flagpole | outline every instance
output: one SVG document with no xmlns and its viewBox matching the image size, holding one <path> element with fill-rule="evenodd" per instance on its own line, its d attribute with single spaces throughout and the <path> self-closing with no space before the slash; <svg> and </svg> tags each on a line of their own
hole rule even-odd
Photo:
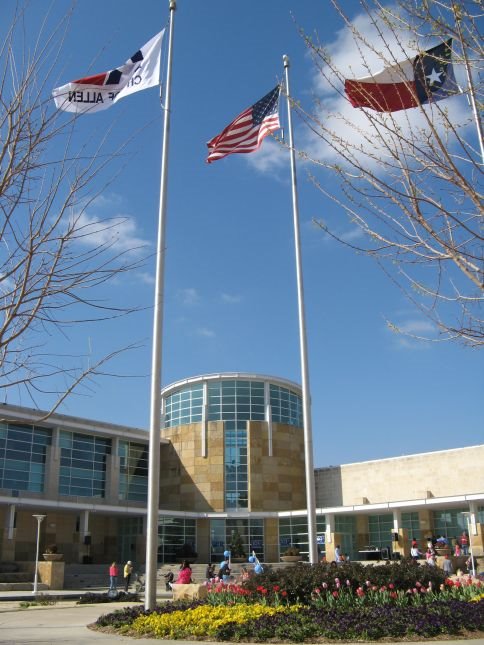
<svg viewBox="0 0 484 645">
<path fill-rule="evenodd" d="M 474 117 L 476 123 L 477 133 L 479 141 L 481 153 L 481 162 L 484 163 L 484 149 L 482 125 L 478 109 L 477 108 L 475 96 L 475 91 L 468 58 L 467 53 L 462 34 L 461 23 L 460 25 L 461 18 L 457 7 L 454 3 L 452 7 L 463 54 L 464 62 L 469 90 L 470 101 Z"/>
<path fill-rule="evenodd" d="M 164 120 L 161 167 L 156 272 L 153 330 L 151 396 L 148 475 L 147 528 L 145 591 L 145 610 L 153 610 L 156 602 L 158 539 L 159 478 L 160 464 L 161 399 L 162 338 L 163 320 L 163 302 L 167 189 L 168 157 L 170 121 L 172 55 L 174 20 L 174 13 L 176 9 L 176 0 L 169 0 L 170 17 L 166 85 L 166 95 L 164 109 Z"/>
<path fill-rule="evenodd" d="M 296 262 L 299 322 L 300 349 L 301 359 L 302 387 L 304 437 L 305 453 L 306 487 L 309 554 L 309 562 L 315 565 L 318 561 L 314 473 L 310 391 L 309 380 L 305 315 L 302 265 L 301 258 L 298 199 L 295 154 L 293 138 L 289 82 L 289 68 L 290 64 L 288 56 L 284 54 L 283 59 L 285 71 L 286 92 L 287 96 L 289 143 L 291 163 L 292 196 Z"/>
</svg>

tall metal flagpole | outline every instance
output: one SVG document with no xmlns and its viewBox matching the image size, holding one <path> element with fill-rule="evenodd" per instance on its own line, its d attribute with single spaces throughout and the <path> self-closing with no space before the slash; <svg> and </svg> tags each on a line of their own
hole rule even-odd
<svg viewBox="0 0 484 645">
<path fill-rule="evenodd" d="M 306 481 L 307 513 L 309 549 L 309 562 L 315 565 L 318 561 L 314 474 L 310 389 L 309 384 L 305 314 L 303 280 L 300 243 L 298 203 L 296 168 L 292 126 L 289 80 L 289 68 L 290 64 L 288 56 L 284 54 L 283 59 L 285 71 L 285 78 L 287 98 L 289 142 L 291 163 L 292 195 L 295 244 L 298 302 L 301 363 L 303 411 Z"/>
<path fill-rule="evenodd" d="M 174 22 L 174 13 L 176 9 L 176 0 L 169 0 L 170 19 L 169 24 L 169 37 L 167 67 L 161 170 L 157 250 L 156 276 L 154 310 L 152 361 L 151 400 L 149 448 L 147 522 L 146 561 L 145 594 L 145 609 L 152 610 L 156 603 L 156 588 L 158 541 L 159 472 L 160 468 L 161 393 L 162 342 L 165 241 L 167 195 L 167 182 L 170 116 L 171 88 L 172 53 Z"/>
<path fill-rule="evenodd" d="M 461 18 L 459 10 L 456 4 L 452 4 L 452 8 L 454 13 L 455 23 L 459 36 L 464 59 L 464 64 L 468 83 L 470 100 L 473 113 L 476 124 L 477 133 L 480 146 L 481 156 L 481 162 L 484 163 L 484 155 L 483 132 L 479 111 L 477 108 L 474 86 L 468 57 L 463 37 L 461 25 Z"/>
</svg>

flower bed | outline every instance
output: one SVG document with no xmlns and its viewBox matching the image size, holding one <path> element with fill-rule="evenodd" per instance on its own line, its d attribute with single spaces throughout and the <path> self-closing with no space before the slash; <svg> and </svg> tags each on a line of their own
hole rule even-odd
<svg viewBox="0 0 484 645">
<path fill-rule="evenodd" d="M 99 617 L 96 628 L 115 628 L 126 634 L 174 639 L 209 639 L 223 641 L 272 641 L 299 642 L 319 640 L 337 640 L 420 639 L 442 635 L 463 636 L 472 632 L 484 635 L 484 587 L 481 582 L 467 578 L 461 581 L 447 581 L 440 570 L 426 566 L 418 567 L 403 562 L 377 567 L 346 566 L 335 570 L 326 565 L 302 565 L 291 569 L 290 576 L 283 571 L 269 571 L 240 585 L 209 584 L 207 600 L 189 603 L 173 602 L 156 607 L 153 612 L 147 612 L 141 607 L 133 607 Z"/>
</svg>

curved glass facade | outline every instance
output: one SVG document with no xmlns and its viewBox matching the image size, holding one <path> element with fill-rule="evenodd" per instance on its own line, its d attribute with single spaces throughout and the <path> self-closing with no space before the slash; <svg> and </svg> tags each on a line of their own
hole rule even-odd
<svg viewBox="0 0 484 645">
<path fill-rule="evenodd" d="M 265 396 L 265 380 L 250 380 L 242 379 L 224 379 L 207 381 L 207 420 L 261 420 L 265 420 L 266 401 Z M 202 380 L 183 386 L 164 397 L 164 410 L 165 414 L 164 427 L 168 428 L 190 423 L 201 422 L 203 417 L 204 381 Z M 269 387 L 269 403 L 271 407 L 272 418 L 274 422 L 302 427 L 302 400 L 300 394 L 286 387 L 270 382 Z"/>
</svg>

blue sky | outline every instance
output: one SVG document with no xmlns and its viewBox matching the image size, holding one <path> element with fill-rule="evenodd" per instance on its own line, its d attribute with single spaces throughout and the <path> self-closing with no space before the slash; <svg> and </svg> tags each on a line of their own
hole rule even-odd
<svg viewBox="0 0 484 645">
<path fill-rule="evenodd" d="M 165 277 L 163 384 L 205 373 L 237 371 L 269 374 L 300 382 L 300 365 L 289 156 L 274 153 L 275 143 L 266 141 L 260 154 L 232 156 L 207 166 L 205 144 L 239 113 L 267 93 L 283 77 L 282 54 L 291 58 L 292 94 L 308 105 L 319 80 L 293 19 L 308 31 L 316 31 L 322 43 L 341 43 L 341 23 L 326 0 L 211 0 L 179 0 L 175 24 Z M 478 444 L 483 442 L 482 405 L 482 365 L 478 352 L 448 343 L 418 343 L 388 330 L 387 318 L 415 333 L 433 333 L 428 323 L 387 279 L 375 262 L 333 242 L 312 224 L 312 218 L 341 217 L 340 232 L 352 233 L 344 214 L 313 188 L 302 164 L 298 166 L 300 211 L 312 411 L 315 467 Z M 67 337 L 50 338 L 52 348 L 69 347 L 94 359 L 120 346 L 138 342 L 141 348 L 115 360 L 108 370 L 120 376 L 100 378 L 77 392 L 60 409 L 66 414 L 148 428 L 155 259 L 151 256 L 144 267 L 110 286 L 108 297 L 143 308 L 140 312 L 121 320 L 70 328 Z M 162 122 L 157 89 L 134 94 L 103 113 L 81 117 L 76 128 L 76 141 L 99 138 L 110 128 L 109 143 L 113 148 L 128 140 L 129 157 L 112 165 L 120 173 L 86 212 L 90 219 L 119 215 L 127 219 L 118 232 L 119 244 L 129 248 L 138 239 L 152 255 L 156 249 Z M 167 23 L 168 1 L 144 0 L 137 5 L 119 0 L 82 0 L 74 11 L 62 54 L 55 68 L 57 85 L 120 65 Z M 27 29 L 34 34 L 49 3 L 32 2 L 27 15 Z M 52 4 L 51 24 L 63 15 L 70 3 L 60 0 Z M 23 393 L 10 390 L 6 402 L 32 405 Z M 295 119 L 295 142 L 308 140 L 302 124 Z M 15 1 L 2 2 L 2 22 L 6 23 Z M 342 2 L 352 16 L 358 14 L 358 1 Z M 39 397 L 38 404 L 46 408 L 49 398 Z M 323 175 L 323 181 L 331 185 L 331 175 Z"/>
</svg>

